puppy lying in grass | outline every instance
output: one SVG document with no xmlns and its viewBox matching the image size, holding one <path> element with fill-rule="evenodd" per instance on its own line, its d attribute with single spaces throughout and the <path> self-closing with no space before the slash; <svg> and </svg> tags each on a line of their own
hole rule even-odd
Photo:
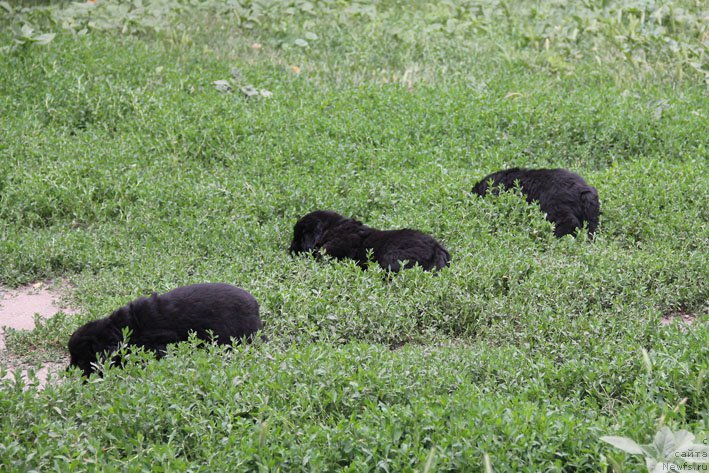
<svg viewBox="0 0 709 473">
<path fill-rule="evenodd" d="M 556 224 L 554 234 L 559 237 L 570 234 L 575 235 L 578 229 L 587 223 L 589 238 L 593 237 L 599 223 L 600 205 L 596 189 L 590 185 L 579 175 L 564 169 L 535 169 L 512 168 L 493 173 L 485 177 L 473 187 L 472 192 L 482 196 L 488 191 L 498 194 L 500 185 L 507 189 L 514 189 L 516 180 L 529 202 L 538 201 L 542 211 L 546 213 L 546 219 Z M 489 189 L 489 180 L 492 180 L 492 189 Z"/>
<path fill-rule="evenodd" d="M 70 338 L 68 345 L 70 353 L 70 367 L 75 366 L 82 370 L 85 376 L 89 376 L 95 369 L 93 364 L 104 360 L 107 353 L 115 351 L 123 340 L 122 330 L 127 327 L 132 332 L 126 345 L 143 347 L 156 353 L 158 359 L 164 355 L 168 344 L 187 340 L 190 332 L 195 332 L 197 338 L 204 340 L 215 339 L 218 344 L 231 344 L 232 339 L 251 341 L 257 331 L 262 328 L 258 303 L 247 291 L 228 284 L 208 283 L 180 287 L 161 295 L 155 293 L 149 298 L 139 298 L 115 311 L 108 317 L 90 322 L 77 329 Z M 113 362 L 118 365 L 120 361 L 114 357 Z"/>
<path fill-rule="evenodd" d="M 382 231 L 367 226 L 356 220 L 347 218 L 335 212 L 322 210 L 312 212 L 301 218 L 294 226 L 294 235 L 290 248 L 291 254 L 316 253 L 322 248 L 328 256 L 338 259 L 352 258 L 361 267 L 365 268 L 367 263 L 367 252 L 371 249 L 373 259 L 385 270 L 396 272 L 403 268 L 401 262 L 405 262 L 403 269 L 410 268 L 417 264 L 427 271 L 435 271 L 449 265 L 450 255 L 442 245 L 432 237 L 421 232 L 409 229 Z"/>
</svg>

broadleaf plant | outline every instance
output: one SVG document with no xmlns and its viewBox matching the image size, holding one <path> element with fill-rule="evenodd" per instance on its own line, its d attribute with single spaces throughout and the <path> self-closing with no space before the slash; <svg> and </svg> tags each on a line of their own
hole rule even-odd
<svg viewBox="0 0 709 473">
<path fill-rule="evenodd" d="M 699 465 L 709 465 L 709 446 L 694 442 L 696 436 L 685 430 L 680 430 L 674 433 L 667 427 L 663 427 L 656 434 L 651 444 L 641 445 L 628 437 L 608 436 L 602 436 L 601 440 L 621 450 L 634 455 L 643 455 L 649 472 L 653 473 L 680 469 L 688 471 L 700 471 Z"/>
</svg>

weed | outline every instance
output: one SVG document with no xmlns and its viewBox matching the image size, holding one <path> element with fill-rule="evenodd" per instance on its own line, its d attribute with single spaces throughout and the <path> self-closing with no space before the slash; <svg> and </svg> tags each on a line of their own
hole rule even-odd
<svg viewBox="0 0 709 473">
<path fill-rule="evenodd" d="M 249 470 L 528 471 L 598 471 L 624 463 L 598 437 L 615 430 L 638 440 L 657 432 L 659 419 L 676 430 L 706 431 L 708 250 L 705 26 L 699 2 L 508 2 L 164 1 L 99 2 L 95 4 L 0 5 L 0 46 L 14 46 L 18 27 L 56 36 L 47 44 L 5 48 L 0 56 L 0 279 L 9 286 L 60 275 L 72 280 L 78 316 L 61 315 L 32 332 L 11 332 L 6 343 L 16 356 L 61 356 L 71 331 L 137 297 L 196 282 L 221 281 L 244 287 L 259 300 L 269 343 L 227 350 L 179 345 L 160 362 L 140 359 L 83 384 L 74 373 L 42 390 L 11 379 L 0 383 L 0 463 L 11 470 L 89 469 Z M 414 269 L 387 280 L 377 267 L 364 271 L 350 263 L 290 257 L 287 252 L 296 218 L 318 208 L 329 208 L 378 228 L 415 228 L 437 237 L 451 253 L 451 266 L 434 275 Z M 602 214 L 595 240 L 555 238 L 544 215 L 515 191 L 481 200 L 469 194 L 473 184 L 492 171 L 514 166 L 571 168 L 599 190 Z M 690 327 L 660 325 L 661 315 L 679 307 L 697 316 Z M 273 92 L 269 99 L 248 98 L 241 89 Z M 213 85 L 228 78 L 232 93 L 223 93 Z"/>
</svg>

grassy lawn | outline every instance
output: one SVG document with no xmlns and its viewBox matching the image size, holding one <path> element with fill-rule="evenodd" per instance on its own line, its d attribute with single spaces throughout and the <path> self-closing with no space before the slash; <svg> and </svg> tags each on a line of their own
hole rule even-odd
<svg viewBox="0 0 709 473">
<path fill-rule="evenodd" d="M 627 455 L 598 439 L 605 435 L 626 436 L 647 444 L 662 425 L 703 435 L 709 432 L 709 151 L 709 115 L 706 6 L 692 0 L 578 2 L 426 1 L 142 1 L 97 1 L 96 5 L 52 4 L 21 10 L 17 2 L 0 2 L 0 284 L 15 286 L 46 278 L 68 278 L 79 315 L 58 315 L 32 332 L 11 332 L 6 342 L 13 357 L 50 360 L 65 357 L 67 337 L 80 325 L 141 296 L 196 282 L 229 282 L 249 290 L 259 302 L 269 342 L 227 351 L 183 344 L 158 363 L 135 362 L 84 384 L 76 371 L 42 389 L 16 380 L 0 380 L 0 471 L 484 471 L 486 459 L 494 471 L 644 471 L 643 457 Z M 297 217 L 317 208 L 329 208 L 381 229 L 412 227 L 434 235 L 451 251 L 451 266 L 434 276 L 414 268 L 387 281 L 380 270 L 361 271 L 352 263 L 289 257 L 287 249 Z M 473 184 L 491 171 L 513 166 L 570 168 L 599 190 L 602 223 L 595 239 L 553 238 L 550 223 L 514 191 L 482 200 L 469 194 Z M 693 325 L 661 325 L 662 316 L 680 311 L 694 318 Z M 248 97 L 239 89 L 248 85 L 271 94 Z M 212 82 L 229 81 L 231 92 L 220 91 Z"/>
</svg>

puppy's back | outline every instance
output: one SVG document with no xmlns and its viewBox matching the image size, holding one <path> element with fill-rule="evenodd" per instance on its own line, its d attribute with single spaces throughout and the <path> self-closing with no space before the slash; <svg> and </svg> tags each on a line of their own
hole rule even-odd
<svg viewBox="0 0 709 473">
<path fill-rule="evenodd" d="M 399 230 L 375 231 L 363 243 L 363 250 L 372 249 L 374 258 L 382 268 L 396 272 L 401 269 L 400 261 L 407 261 L 403 268 L 410 268 L 418 263 L 425 271 L 439 270 L 449 265 L 450 255 L 446 249 L 433 237 L 417 230 L 407 229 Z"/>
<path fill-rule="evenodd" d="M 528 202 L 538 201 L 542 211 L 546 213 L 549 220 L 557 224 L 556 232 L 557 236 L 572 233 L 585 222 L 588 222 L 589 235 L 593 236 L 599 223 L 600 203 L 596 189 L 588 184 L 580 175 L 562 168 L 550 169 L 535 169 L 511 168 L 490 174 L 484 178 L 473 187 L 472 192 L 484 196 L 487 192 L 498 193 L 500 185 L 510 190 L 518 182 L 521 190 Z M 492 186 L 488 185 L 488 181 L 492 181 Z"/>
<path fill-rule="evenodd" d="M 136 316 L 140 318 L 145 331 L 174 333 L 175 341 L 184 340 L 190 331 L 196 331 L 198 338 L 206 338 L 209 331 L 216 335 L 219 343 L 228 343 L 230 338 L 251 337 L 254 333 L 262 328 L 262 322 L 259 316 L 259 305 L 253 296 L 245 290 L 232 285 L 221 283 L 204 283 L 180 287 L 161 295 L 154 295 L 136 310 Z"/>
<path fill-rule="evenodd" d="M 587 184 L 585 180 L 578 174 L 562 168 L 548 169 L 537 169 L 511 168 L 489 174 L 474 186 L 472 192 L 482 196 L 491 189 L 497 192 L 501 185 L 508 189 L 514 188 L 517 181 L 523 193 L 531 200 L 540 200 L 548 196 L 554 195 L 558 197 L 564 193 L 574 193 L 574 198 L 578 198 L 578 192 L 591 189 L 595 192 L 594 188 Z M 487 183 L 492 180 L 491 188 Z"/>
<path fill-rule="evenodd" d="M 68 345 L 71 355 L 70 366 L 78 366 L 88 377 L 94 370 L 92 364 L 98 360 L 102 353 L 116 350 L 123 339 L 122 330 L 127 327 L 132 332 L 127 344 L 140 346 L 162 356 L 168 344 L 188 340 L 190 332 L 195 332 L 198 338 L 208 340 L 215 336 L 218 343 L 229 344 L 233 338 L 252 340 L 258 330 L 262 328 L 258 304 L 252 295 L 240 288 L 228 284 L 210 283 L 180 287 L 162 295 L 154 294 L 148 298 L 139 298 L 113 312 L 109 317 L 90 322 L 77 329 L 71 337 Z M 114 358 L 113 363 L 121 363 Z"/>
</svg>

